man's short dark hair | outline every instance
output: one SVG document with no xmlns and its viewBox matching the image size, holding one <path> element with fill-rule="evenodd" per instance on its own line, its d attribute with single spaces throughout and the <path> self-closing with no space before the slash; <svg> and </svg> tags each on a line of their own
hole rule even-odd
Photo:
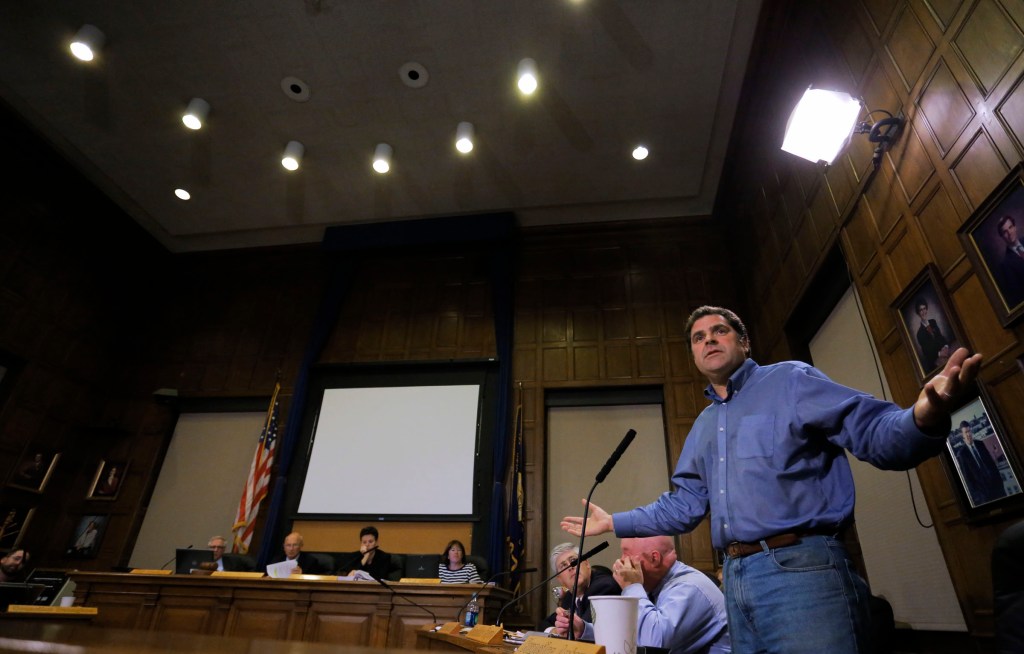
<svg viewBox="0 0 1024 654">
<path fill-rule="evenodd" d="M 1009 222 L 1015 226 L 1017 226 L 1014 217 L 1010 214 L 1005 214 L 997 221 L 997 231 L 1002 231 L 1003 225 L 1007 222 Z"/>
<path fill-rule="evenodd" d="M 367 535 L 372 535 L 376 541 L 379 539 L 379 532 L 375 527 L 371 526 L 367 526 L 361 530 L 359 535 L 360 539 Z"/>
<path fill-rule="evenodd" d="M 971 428 L 969 423 L 967 422 L 969 421 L 964 420 L 963 422 L 962 420 L 959 426 L 961 430 L 965 428 L 969 429 Z"/>
<path fill-rule="evenodd" d="M 914 305 L 916 310 L 920 309 L 923 305 L 926 308 L 930 307 L 928 301 L 923 297 L 918 297 L 916 300 Z"/>
<path fill-rule="evenodd" d="M 749 343 L 749 338 L 746 326 L 736 313 L 726 308 L 707 305 L 696 308 L 690 315 L 685 328 L 688 341 L 689 340 L 694 323 L 701 318 L 710 315 L 718 315 L 724 318 L 727 322 L 738 334 L 743 341 Z"/>
</svg>

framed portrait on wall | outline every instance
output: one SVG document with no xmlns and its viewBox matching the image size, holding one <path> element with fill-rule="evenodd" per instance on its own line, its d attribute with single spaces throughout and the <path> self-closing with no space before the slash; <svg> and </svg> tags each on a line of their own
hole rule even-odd
<svg viewBox="0 0 1024 654">
<path fill-rule="evenodd" d="M 1024 494 L 1021 487 L 1022 470 L 984 385 L 978 383 L 979 393 L 951 414 L 952 419 L 951 428 L 946 441 L 946 453 L 942 456 L 967 519 L 976 519 L 1024 508 Z"/>
<path fill-rule="evenodd" d="M 9 506 L 0 506 L 0 552 L 5 552 L 17 548 L 24 537 L 35 511 L 34 507 L 30 508 Z"/>
<path fill-rule="evenodd" d="M 897 313 L 901 336 L 906 346 L 913 354 L 912 358 L 918 379 L 922 383 L 944 367 L 950 355 L 958 348 L 965 345 L 961 329 L 953 311 L 947 294 L 934 265 L 929 264 L 914 279 L 891 305 Z"/>
<path fill-rule="evenodd" d="M 128 465 L 128 461 L 118 460 L 101 460 L 98 465 L 91 484 L 86 495 L 86 499 L 113 500 L 118 496 Z"/>
<path fill-rule="evenodd" d="M 38 493 L 42 493 L 52 476 L 60 457 L 60 453 L 48 448 L 38 448 L 30 445 L 25 451 L 16 466 L 9 482 L 10 486 Z"/>
<path fill-rule="evenodd" d="M 1008 326 L 1024 315 L 1024 161 L 1013 168 L 1008 175 L 971 216 L 957 232 L 963 246 L 974 267 L 994 309 L 1003 326 Z"/>
<path fill-rule="evenodd" d="M 67 546 L 66 555 L 73 558 L 95 558 L 101 543 L 109 519 L 108 515 L 84 515 L 79 521 L 71 536 Z"/>
</svg>

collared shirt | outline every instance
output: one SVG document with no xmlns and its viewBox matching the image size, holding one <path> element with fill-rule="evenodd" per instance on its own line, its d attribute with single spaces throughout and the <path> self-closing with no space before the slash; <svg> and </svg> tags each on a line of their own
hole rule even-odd
<svg viewBox="0 0 1024 654">
<path fill-rule="evenodd" d="M 671 654 L 726 654 L 731 652 L 724 596 L 714 583 L 703 573 L 677 560 L 649 597 L 641 584 L 630 584 L 623 589 L 622 596 L 639 597 L 637 632 L 637 646 L 667 648 Z M 582 639 L 593 640 L 593 625 L 587 622 Z"/>
<path fill-rule="evenodd" d="M 684 533 L 696 527 L 710 509 L 712 545 L 721 548 L 734 541 L 753 542 L 781 533 L 813 529 L 838 529 L 851 519 L 854 507 L 854 483 L 844 449 L 881 469 L 907 470 L 941 451 L 948 425 L 931 437 L 916 427 L 912 411 L 836 383 L 812 366 L 794 360 L 761 367 L 749 358 L 729 378 L 726 397 L 719 397 L 710 384 L 704 393 L 712 402 L 698 417 L 688 435 L 672 478 L 674 488 L 650 505 L 614 515 L 615 532 L 620 537 Z"/>
</svg>

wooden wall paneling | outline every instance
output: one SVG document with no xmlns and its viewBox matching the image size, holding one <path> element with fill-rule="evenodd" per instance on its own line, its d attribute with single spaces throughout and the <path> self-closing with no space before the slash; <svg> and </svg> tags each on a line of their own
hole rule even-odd
<svg viewBox="0 0 1024 654">
<path fill-rule="evenodd" d="M 1017 341 L 1013 332 L 1003 329 L 995 316 L 988 299 L 976 275 L 972 275 L 957 289 L 952 293 L 951 298 L 957 314 L 973 349 L 988 356 L 996 356 L 1014 346 Z"/>
<path fill-rule="evenodd" d="M 958 67 L 955 57 L 951 58 L 942 56 L 928 75 L 926 82 L 915 101 L 918 109 L 918 115 L 927 129 L 931 138 L 930 143 L 938 150 L 938 159 L 944 159 L 953 149 L 956 143 L 967 129 L 976 116 L 975 104 L 971 100 L 981 100 L 971 84 L 966 90 L 959 82 L 950 66 Z"/>
<path fill-rule="evenodd" d="M 1004 178 L 1012 165 L 1003 158 L 998 148 L 984 128 L 978 128 L 968 135 L 961 151 L 949 167 L 949 172 L 969 206 L 973 208 L 979 206 L 1000 181 Z"/>
<path fill-rule="evenodd" d="M 842 231 L 843 238 L 846 245 L 845 251 L 849 267 L 853 274 L 863 274 L 875 260 L 877 256 L 877 231 L 870 205 L 866 202 L 860 202 L 855 208 Z"/>
<path fill-rule="evenodd" d="M 933 260 L 941 271 L 945 272 L 966 256 L 960 243 L 956 236 L 956 231 L 963 222 L 964 216 L 954 203 L 952 198 L 939 178 L 933 178 L 924 190 L 917 205 L 915 219 L 922 235 L 933 256 Z"/>
<path fill-rule="evenodd" d="M 935 45 L 919 15 L 912 10 L 908 3 L 901 6 L 898 10 L 892 31 L 888 34 L 884 44 L 884 49 L 901 85 L 901 97 L 906 98 L 923 72 L 935 49 Z"/>
<path fill-rule="evenodd" d="M 910 121 L 905 125 L 897 141 L 888 151 L 888 160 L 895 170 L 896 180 L 902 192 L 904 202 L 912 206 L 917 200 L 925 187 L 935 174 L 935 168 L 928 157 L 923 143 L 914 122 Z"/>
<path fill-rule="evenodd" d="M 919 6 L 924 8 L 929 16 L 934 20 L 936 26 L 943 32 L 947 30 L 953 23 L 957 13 L 963 4 L 963 0 L 919 0 L 914 3 L 916 9 Z M 919 14 L 925 12 L 919 10 Z"/>
<path fill-rule="evenodd" d="M 973 6 L 961 24 L 958 32 L 951 41 L 953 48 L 960 54 L 970 76 L 983 96 L 988 97 L 1024 50 L 1024 34 L 1005 11 L 1003 7 L 993 0 L 978 0 Z"/>
<path fill-rule="evenodd" d="M 886 31 L 886 27 L 896 14 L 898 8 L 904 3 L 900 2 L 892 2 L 888 0 L 861 0 L 860 4 L 869 19 L 874 31 L 874 36 L 879 36 Z"/>
</svg>

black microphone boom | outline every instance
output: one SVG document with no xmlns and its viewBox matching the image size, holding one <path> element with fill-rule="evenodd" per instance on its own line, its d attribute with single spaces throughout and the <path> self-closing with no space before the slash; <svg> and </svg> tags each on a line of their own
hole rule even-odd
<svg viewBox="0 0 1024 654">
<path fill-rule="evenodd" d="M 415 602 L 403 594 L 401 594 L 396 591 L 382 579 L 371 576 L 374 580 L 392 593 L 393 596 L 401 598 L 413 606 L 424 611 L 430 615 L 435 624 L 438 622 L 435 614 L 425 607 Z"/>
<path fill-rule="evenodd" d="M 500 572 L 493 575 L 481 584 L 481 589 L 491 583 L 499 577 L 509 575 L 515 573 L 523 574 L 536 572 L 537 568 L 527 568 L 520 570 L 513 570 Z M 478 597 L 479 591 L 477 589 L 471 596 L 461 607 L 456 617 L 456 622 L 461 622 L 461 617 L 467 606 Z"/>
<path fill-rule="evenodd" d="M 586 525 L 590 508 L 591 498 L 596 488 L 607 476 L 636 436 L 635 429 L 629 429 L 620 443 L 603 467 L 595 477 L 595 482 L 592 486 L 587 496 L 582 521 L 579 548 L 581 552 L 586 534 Z M 567 635 L 570 641 L 575 639 L 573 624 L 575 613 L 575 601 L 569 606 L 569 629 Z M 573 583 L 572 592 L 575 598 L 577 594 L 579 575 L 579 568 L 577 568 Z"/>
<path fill-rule="evenodd" d="M 636 436 L 636 431 L 633 429 L 629 429 L 620 443 L 603 467 L 596 476 L 596 483 L 602 483 Z"/>
<path fill-rule="evenodd" d="M 608 542 L 604 541 L 574 561 L 570 561 L 568 565 L 564 566 L 553 574 L 523 593 L 515 597 L 503 606 L 499 612 L 496 624 L 501 625 L 500 619 L 505 610 L 523 598 L 527 596 L 572 566 L 580 564 L 599 552 L 608 547 Z"/>
</svg>

